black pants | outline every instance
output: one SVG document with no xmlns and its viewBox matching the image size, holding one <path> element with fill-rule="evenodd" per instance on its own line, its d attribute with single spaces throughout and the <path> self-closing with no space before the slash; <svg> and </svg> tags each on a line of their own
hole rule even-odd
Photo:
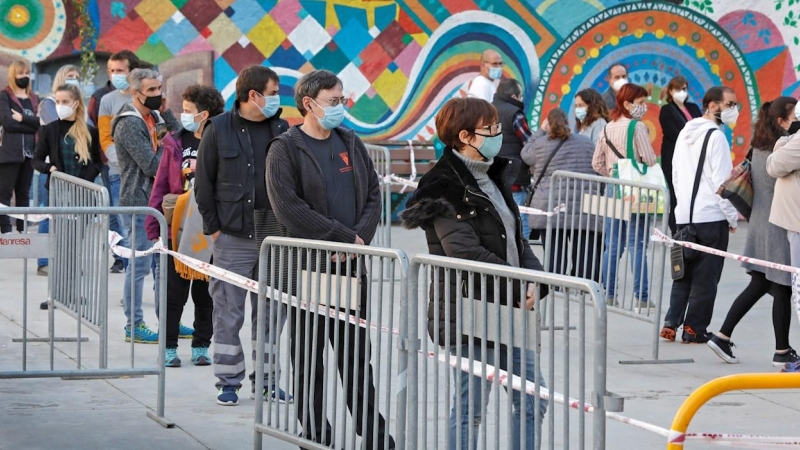
<svg viewBox="0 0 800 450">
<path fill-rule="evenodd" d="M 724 262 L 724 258 L 697 251 L 696 256 L 686 263 L 685 276 L 681 279 L 673 282 L 670 300 L 670 306 L 665 319 L 666 324 L 676 327 L 683 323 L 691 328 L 698 334 L 705 333 L 711 320 L 719 281 L 721 277 Z M 727 251 L 729 239 L 729 226 L 727 221 L 695 224 L 697 235 L 698 244 L 720 250 Z M 687 225 L 678 225 L 679 230 Z"/>
<path fill-rule="evenodd" d="M 769 281 L 763 272 L 751 271 L 751 282 L 735 300 L 730 309 L 720 330 L 722 334 L 731 337 L 735 327 L 756 303 L 765 295 L 769 293 L 773 296 L 772 319 L 775 338 L 775 350 L 789 349 L 789 332 L 791 320 L 791 287 L 782 285 Z"/>
<path fill-rule="evenodd" d="M 377 399 L 373 378 L 373 371 L 370 361 L 370 348 L 369 336 L 365 328 L 332 318 L 327 317 L 307 311 L 292 308 L 290 320 L 292 325 L 290 348 L 295 373 L 299 375 L 299 382 L 294 387 L 297 419 L 304 427 L 303 436 L 307 439 L 326 445 L 333 444 L 332 428 L 326 417 L 323 402 L 327 395 L 325 373 L 332 368 L 324 367 L 323 359 L 326 335 L 332 346 L 338 329 L 338 346 L 335 350 L 339 375 L 345 390 L 348 410 L 352 413 L 356 407 L 357 413 L 353 420 L 357 434 L 363 438 L 366 449 L 372 449 L 373 436 L 377 433 L 377 449 L 383 449 L 385 440 L 389 440 L 388 448 L 395 448 L 395 442 L 389 435 L 385 419 L 378 410 Z M 361 304 L 366 306 L 366 276 L 362 276 Z M 342 433 L 343 418 L 339 420 L 337 432 Z M 362 307 L 361 318 L 366 318 L 366 310 Z M 313 405 L 308 400 L 313 394 Z M 348 380 L 343 378 L 346 369 Z M 315 327 L 318 337 L 314 340 Z M 373 425 L 377 416 L 377 428 Z"/>
<path fill-rule="evenodd" d="M 30 158 L 25 158 L 24 162 L 0 164 L 0 203 L 11 207 L 12 194 L 15 198 L 15 206 L 20 207 L 28 207 L 30 199 L 30 192 L 33 175 L 33 170 L 32 163 Z M 0 233 L 8 233 L 13 231 L 11 217 L 4 215 L 0 215 Z M 16 221 L 16 227 L 19 232 L 24 231 L 24 222 L 18 218 Z"/>
<path fill-rule="evenodd" d="M 673 157 L 672 152 L 664 153 L 662 148 L 661 162 L 662 160 L 662 167 L 669 193 L 670 203 L 668 222 L 671 235 L 677 231 L 677 227 L 675 215 L 675 208 L 677 204 L 677 200 L 673 184 L 672 175 L 672 161 Z"/>
<path fill-rule="evenodd" d="M 594 231 L 576 230 L 554 230 L 548 235 L 545 229 L 540 231 L 543 244 L 549 242 L 551 250 L 549 257 L 549 264 L 550 272 L 594 280 L 599 282 L 600 268 L 600 258 L 602 254 L 603 238 Z M 571 248 L 570 255 L 571 267 L 568 266 L 568 262 L 566 258 L 567 246 L 571 241 Z"/>
<path fill-rule="evenodd" d="M 166 326 L 167 340 L 166 347 L 171 348 L 178 347 L 179 324 L 190 293 L 195 306 L 194 333 L 192 341 L 192 347 L 210 347 L 213 330 L 213 301 L 209 293 L 209 282 L 202 280 L 186 280 L 176 272 L 174 258 L 168 254 L 167 283 L 167 311 Z M 170 242 L 169 248 L 173 247 Z"/>
</svg>

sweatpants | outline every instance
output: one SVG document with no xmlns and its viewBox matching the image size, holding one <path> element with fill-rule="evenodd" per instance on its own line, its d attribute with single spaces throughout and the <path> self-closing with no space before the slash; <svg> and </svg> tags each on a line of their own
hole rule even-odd
<svg viewBox="0 0 800 450">
<path fill-rule="evenodd" d="M 15 197 L 15 206 L 20 207 L 29 207 L 30 190 L 33 177 L 33 170 L 31 158 L 24 158 L 24 161 L 20 163 L 8 163 L 0 164 L 0 203 L 11 206 L 12 197 Z M 5 215 L 0 215 L 0 233 L 9 233 L 13 231 L 13 226 L 11 218 Z M 22 232 L 24 229 L 24 221 L 17 218 L 15 222 L 17 231 Z"/>
<path fill-rule="evenodd" d="M 194 333 L 191 346 L 195 348 L 209 347 L 213 333 L 212 323 L 213 309 L 213 303 L 209 291 L 209 282 L 204 280 L 189 280 L 182 278 L 176 270 L 174 258 L 168 254 L 167 285 L 167 311 L 166 324 L 167 348 L 174 348 L 178 347 L 179 328 L 182 315 L 190 293 L 194 304 L 194 319 L 193 323 Z M 168 248 L 172 248 L 171 240 Z"/>
<path fill-rule="evenodd" d="M 724 264 L 724 258 L 698 251 L 695 257 L 686 262 L 684 278 L 673 282 L 670 300 L 670 306 L 664 322 L 676 327 L 683 324 L 692 328 L 696 334 L 701 335 L 707 332 L 707 328 L 711 321 L 716 295 Z M 720 250 L 727 251 L 729 239 L 729 225 L 727 221 L 695 224 L 698 244 Z M 687 225 L 678 225 L 679 230 Z"/>
<path fill-rule="evenodd" d="M 245 359 L 239 334 L 244 322 L 247 291 L 212 277 L 209 285 L 213 303 L 213 352 L 214 374 L 218 378 L 217 387 L 234 386 L 241 389 L 241 383 L 245 376 Z M 221 233 L 214 243 L 213 259 L 215 266 L 252 279 L 258 279 L 258 269 L 259 249 L 254 240 Z M 266 346 L 277 343 L 286 320 L 286 307 L 276 302 L 267 304 L 267 317 L 277 314 L 277 328 L 270 329 L 270 319 L 266 324 Z M 270 388 L 280 376 L 278 352 L 270 355 L 265 347 L 265 366 L 264 387 Z M 252 360 L 255 364 L 257 347 L 257 294 L 250 292 L 251 310 L 251 336 L 253 347 Z M 271 312 L 271 308 L 279 308 L 276 313 Z"/>
</svg>

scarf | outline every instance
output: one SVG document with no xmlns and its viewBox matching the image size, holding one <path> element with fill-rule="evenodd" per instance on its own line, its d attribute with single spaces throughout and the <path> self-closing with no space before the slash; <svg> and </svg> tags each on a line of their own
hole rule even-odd
<svg viewBox="0 0 800 450">
<path fill-rule="evenodd" d="M 210 262 L 213 250 L 213 241 L 211 237 L 203 234 L 203 224 L 192 189 L 179 196 L 174 209 L 172 224 L 172 250 L 205 262 Z M 174 258 L 175 269 L 181 278 L 189 280 L 202 280 L 209 281 L 209 277 L 190 268 L 178 260 Z"/>
</svg>

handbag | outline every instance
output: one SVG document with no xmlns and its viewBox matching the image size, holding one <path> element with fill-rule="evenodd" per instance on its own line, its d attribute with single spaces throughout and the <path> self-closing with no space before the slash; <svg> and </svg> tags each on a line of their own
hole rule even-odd
<svg viewBox="0 0 800 450">
<path fill-rule="evenodd" d="M 697 243 L 697 231 L 693 223 L 693 215 L 696 198 L 698 193 L 707 152 L 708 144 L 714 129 L 710 129 L 706 134 L 701 151 L 695 176 L 690 203 L 690 211 L 689 224 L 679 229 L 673 236 L 674 240 L 693 243 Z M 682 246 L 674 245 L 670 252 L 671 274 L 673 280 L 681 280 L 685 275 L 685 269 L 686 263 L 697 257 L 697 251 Z"/>
<path fill-rule="evenodd" d="M 549 156 L 544 165 L 542 170 L 533 185 L 529 186 L 527 189 L 527 194 L 523 205 L 529 206 L 531 203 L 535 193 L 545 174 L 553 158 L 566 141 L 566 139 L 561 141 Z M 531 229 L 529 237 L 531 239 L 539 239 L 540 235 L 539 230 Z"/>
<path fill-rule="evenodd" d="M 162 202 L 162 209 L 166 220 L 168 224 L 172 224 L 173 214 L 174 216 L 174 211 L 178 198 L 182 194 L 176 194 L 168 193 L 163 196 Z"/>
<path fill-rule="evenodd" d="M 747 156 L 740 164 L 733 168 L 730 176 L 720 187 L 716 193 L 722 198 L 730 201 L 740 214 L 749 220 L 752 211 L 752 207 L 754 192 L 751 175 L 751 165 L 753 149 L 751 148 Z"/>
<path fill-rule="evenodd" d="M 606 142 L 619 159 L 613 168 L 612 177 L 621 180 L 655 185 L 661 187 L 667 187 L 666 178 L 660 165 L 656 164 L 649 166 L 637 160 L 634 145 L 635 130 L 638 120 L 632 120 L 629 125 L 627 136 L 627 157 L 623 157 L 610 141 L 604 128 L 604 133 Z M 625 199 L 632 203 L 634 213 L 653 213 L 664 214 L 664 196 L 654 192 L 627 185 L 617 187 L 616 198 Z"/>
</svg>

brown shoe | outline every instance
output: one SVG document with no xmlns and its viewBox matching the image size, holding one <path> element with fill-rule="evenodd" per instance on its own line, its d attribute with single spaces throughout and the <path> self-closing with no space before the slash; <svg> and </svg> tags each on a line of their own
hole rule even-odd
<svg viewBox="0 0 800 450">
<path fill-rule="evenodd" d="M 660 337 L 671 342 L 674 342 L 676 338 L 676 329 L 669 326 L 665 325 L 662 329 L 660 333 Z"/>
</svg>

